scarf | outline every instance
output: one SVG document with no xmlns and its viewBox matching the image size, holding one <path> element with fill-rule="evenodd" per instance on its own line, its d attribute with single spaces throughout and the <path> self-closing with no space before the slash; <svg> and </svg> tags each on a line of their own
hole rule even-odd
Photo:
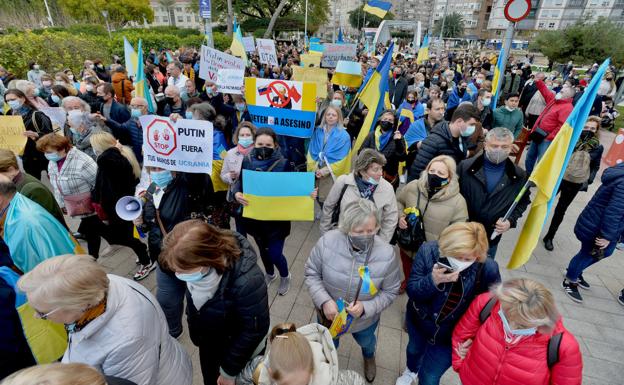
<svg viewBox="0 0 624 385">
<path fill-rule="evenodd" d="M 574 151 L 586 151 L 588 152 L 593 150 L 599 146 L 600 144 L 599 140 L 595 134 L 591 136 L 591 137 L 584 141 L 579 137 L 579 140 L 576 145 L 574 149 Z"/>
<path fill-rule="evenodd" d="M 388 143 L 392 137 L 394 131 L 390 130 L 382 133 L 381 128 L 378 126 L 375 130 L 375 140 L 376 150 L 381 151 Z"/>
<path fill-rule="evenodd" d="M 187 287 L 191 296 L 195 308 L 199 310 L 206 302 L 212 299 L 218 288 L 221 281 L 222 275 L 218 273 L 215 269 L 211 268 L 208 274 L 198 282 L 188 282 Z"/>
<path fill-rule="evenodd" d="M 101 315 L 106 311 L 107 295 L 105 295 L 103 299 L 96 305 L 86 310 L 85 312 L 78 321 L 76 321 L 74 330 L 72 331 L 76 332 L 80 331 L 92 321 Z"/>
<path fill-rule="evenodd" d="M 373 184 L 366 181 L 361 178 L 360 176 L 354 175 L 354 178 L 359 191 L 362 198 L 367 199 L 373 201 L 373 196 L 376 189 L 378 185 Z"/>
<path fill-rule="evenodd" d="M 190 79 L 190 80 L 194 81 L 195 79 L 195 72 L 193 68 L 191 68 L 190 71 L 185 71 L 182 73 Z"/>
<path fill-rule="evenodd" d="M 237 144 L 237 150 L 240 154 L 245 155 L 246 155 L 254 149 L 254 148 L 253 144 L 246 148 L 242 146 L 239 144 Z"/>
</svg>

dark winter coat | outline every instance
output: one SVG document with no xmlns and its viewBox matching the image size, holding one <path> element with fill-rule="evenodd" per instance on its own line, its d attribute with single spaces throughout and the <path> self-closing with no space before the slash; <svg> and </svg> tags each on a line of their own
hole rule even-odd
<svg viewBox="0 0 624 385">
<path fill-rule="evenodd" d="M 22 157 L 24 169 L 28 173 L 34 176 L 38 179 L 41 177 L 41 171 L 46 170 L 48 162 L 43 153 L 37 150 L 36 145 L 36 141 L 29 138 L 26 143 Z M 49 133 L 53 133 L 53 129 L 51 121 L 43 112 L 34 110 L 29 110 L 26 114 L 22 115 L 22 120 L 27 131 L 36 132 L 40 138 Z M 13 115 L 13 111 L 9 110 L 6 115 L 9 116 Z"/>
<path fill-rule="evenodd" d="M 95 186 L 92 192 L 92 201 L 101 205 L 107 215 L 109 220 L 114 221 L 122 221 L 116 213 L 115 206 L 118 200 L 125 196 L 133 196 L 138 182 L 134 175 L 131 164 L 121 153 L 115 146 L 106 150 L 98 156 L 97 161 L 98 170 L 97 170 Z"/>
<path fill-rule="evenodd" d="M 383 169 L 386 174 L 392 177 L 398 176 L 399 163 L 406 160 L 407 156 L 404 138 L 398 139 L 391 138 L 382 149 L 376 149 L 375 133 L 373 130 L 366 138 L 362 144 L 360 150 L 367 148 L 371 148 L 380 152 L 385 156 L 387 162 Z"/>
<path fill-rule="evenodd" d="M 116 121 L 108 118 L 105 123 L 111 130 L 113 135 L 119 140 L 121 144 L 126 145 L 131 147 L 139 163 L 143 164 L 142 144 L 143 146 L 143 130 L 137 118 L 131 118 L 121 124 Z"/>
</svg>

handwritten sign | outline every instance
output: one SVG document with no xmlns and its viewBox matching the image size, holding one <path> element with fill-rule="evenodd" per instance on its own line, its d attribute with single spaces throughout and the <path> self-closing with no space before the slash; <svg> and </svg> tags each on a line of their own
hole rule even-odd
<svg viewBox="0 0 624 385">
<path fill-rule="evenodd" d="M 243 45 L 246 52 L 254 52 L 255 50 L 255 45 L 254 38 L 253 36 L 249 36 L 247 37 L 243 37 L 242 40 Z"/>
<path fill-rule="evenodd" d="M 23 135 L 24 131 L 26 130 L 21 116 L 0 116 L 0 148 L 9 149 L 17 156 L 22 155 L 27 141 L 27 137 Z"/>
<path fill-rule="evenodd" d="M 244 81 L 244 69 L 219 69 L 218 74 L 217 87 L 219 92 L 229 94 L 242 94 L 242 90 Z"/>
<path fill-rule="evenodd" d="M 328 70 L 324 68 L 308 68 L 293 66 L 293 80 L 297 81 L 310 82 L 314 82 L 317 86 L 317 91 L 316 98 L 327 98 L 327 88 L 328 78 L 327 74 Z"/>
<path fill-rule="evenodd" d="M 205 80 L 216 82 L 217 80 L 219 69 L 240 69 L 244 70 L 245 65 L 242 59 L 236 57 L 206 46 L 201 46 L 201 55 L 200 62 L 199 77 Z"/>
<path fill-rule="evenodd" d="M 274 41 L 270 39 L 256 39 L 256 47 L 260 60 L 261 64 L 268 64 L 272 66 L 278 66 L 278 61 Z"/>
<path fill-rule="evenodd" d="M 322 55 L 319 53 L 310 53 L 308 54 L 301 54 L 300 57 L 301 62 L 304 68 L 305 67 L 309 67 L 313 66 L 316 67 L 320 67 L 321 59 Z"/>
<path fill-rule="evenodd" d="M 342 60 L 347 61 L 352 61 L 356 60 L 356 44 L 324 44 L 325 50 L 324 48 L 321 64 L 321 66 L 331 68 L 335 68 L 338 62 Z"/>
</svg>

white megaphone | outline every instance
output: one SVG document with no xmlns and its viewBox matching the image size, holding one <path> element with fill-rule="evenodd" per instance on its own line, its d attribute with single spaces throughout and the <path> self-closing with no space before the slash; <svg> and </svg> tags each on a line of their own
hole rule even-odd
<svg viewBox="0 0 624 385">
<path fill-rule="evenodd" d="M 132 221 L 136 219 L 141 215 L 143 207 L 142 206 L 143 204 L 141 199 L 134 196 L 125 196 L 120 198 L 116 204 L 115 209 L 118 216 L 122 219 L 128 221 Z"/>
</svg>

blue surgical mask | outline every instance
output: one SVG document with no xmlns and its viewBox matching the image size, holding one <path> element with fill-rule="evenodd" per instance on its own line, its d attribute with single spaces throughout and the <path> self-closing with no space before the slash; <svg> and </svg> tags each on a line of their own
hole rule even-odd
<svg viewBox="0 0 624 385">
<path fill-rule="evenodd" d="M 378 181 L 373 178 L 369 176 L 367 180 L 367 182 L 373 185 L 378 185 L 379 181 Z"/>
<path fill-rule="evenodd" d="M 65 328 L 67 332 L 72 333 L 75 331 L 76 327 L 76 322 L 72 322 L 74 323 L 66 324 L 65 323 Z"/>
<path fill-rule="evenodd" d="M 468 137 L 472 136 L 476 129 L 476 126 L 474 125 L 468 125 L 466 128 L 461 134 L 462 137 Z"/>
<path fill-rule="evenodd" d="M 59 104 L 61 100 L 59 96 L 55 95 L 51 95 L 51 99 L 54 103 Z"/>
<path fill-rule="evenodd" d="M 131 110 L 131 117 L 136 118 L 140 118 L 138 117 L 142 116 L 142 110 L 140 109 L 134 108 L 132 109 Z"/>
<path fill-rule="evenodd" d="M 193 120 L 193 113 L 189 111 L 186 111 L 185 114 L 185 119 L 191 120 L 192 118 Z"/>
<path fill-rule="evenodd" d="M 57 162 L 61 159 L 62 159 L 60 155 L 56 152 L 46 152 L 44 155 L 48 160 L 53 162 Z"/>
<path fill-rule="evenodd" d="M 150 174 L 152 180 L 157 186 L 161 188 L 161 189 L 166 187 L 173 180 L 173 176 L 169 170 L 164 170 L 162 171 L 152 171 Z"/>
<path fill-rule="evenodd" d="M 239 112 L 244 112 L 246 108 L 246 104 L 244 103 L 237 103 L 236 102 L 235 107 Z"/>
<path fill-rule="evenodd" d="M 204 277 L 208 275 L 209 274 L 203 273 L 201 271 L 196 271 L 198 272 L 183 274 L 185 273 L 175 273 L 176 277 L 181 280 L 190 283 L 201 281 Z"/>
<path fill-rule="evenodd" d="M 489 98 L 486 98 L 482 99 L 482 105 L 485 107 L 489 106 L 491 103 L 491 99 Z"/>
<path fill-rule="evenodd" d="M 505 332 L 514 336 L 531 336 L 535 334 L 536 334 L 537 330 L 535 327 L 526 329 L 511 329 L 510 325 L 502 309 L 501 310 L 500 308 L 498 313 L 502 321 Z"/>
<path fill-rule="evenodd" d="M 253 144 L 254 142 L 252 137 L 241 137 L 239 136 L 238 140 L 238 144 L 245 148 L 246 148 Z"/>
<path fill-rule="evenodd" d="M 334 99 L 331 101 L 331 105 L 337 108 L 341 108 L 342 106 L 342 101 L 338 99 Z"/>
<path fill-rule="evenodd" d="M 6 102 L 13 111 L 17 111 L 21 108 L 23 103 L 21 101 L 17 100 L 11 100 Z"/>
</svg>

